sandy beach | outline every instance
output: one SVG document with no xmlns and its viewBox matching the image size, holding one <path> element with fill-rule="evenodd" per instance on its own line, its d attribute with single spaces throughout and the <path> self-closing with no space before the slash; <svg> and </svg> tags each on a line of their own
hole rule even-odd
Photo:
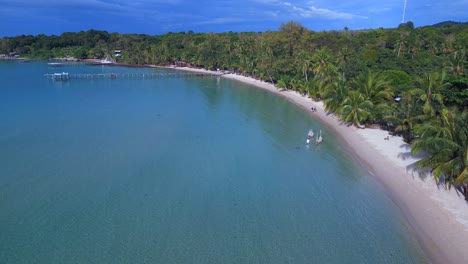
<svg viewBox="0 0 468 264">
<path fill-rule="evenodd" d="M 326 113 L 322 102 L 316 102 L 296 92 L 277 90 L 272 84 L 239 75 L 230 73 L 221 75 L 222 77 L 235 80 L 255 86 L 285 97 L 300 107 L 309 112 L 311 116 L 331 128 L 341 140 L 341 143 L 355 155 L 382 184 L 391 200 L 400 208 L 403 215 L 414 230 L 417 238 L 423 248 L 433 263 L 465 263 L 468 258 L 468 206 L 463 197 L 453 189 L 447 190 L 442 186 L 437 186 L 431 177 L 423 178 L 411 169 L 411 165 L 418 159 L 410 155 L 410 146 L 403 141 L 401 137 L 389 136 L 388 132 L 380 129 L 361 129 L 343 124 L 334 116 Z M 202 69 L 197 69 L 185 67 L 177 67 L 178 70 L 193 71 L 209 74 L 222 74 L 219 72 L 214 72 Z M 313 106 L 317 111 L 310 111 Z M 324 135 L 325 142 L 328 136 Z"/>
</svg>

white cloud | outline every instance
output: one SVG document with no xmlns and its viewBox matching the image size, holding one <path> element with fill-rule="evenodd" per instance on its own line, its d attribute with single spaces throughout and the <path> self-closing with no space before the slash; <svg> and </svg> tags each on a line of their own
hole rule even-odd
<svg viewBox="0 0 468 264">
<path fill-rule="evenodd" d="M 289 11 L 299 16 L 306 18 L 312 18 L 333 19 L 331 20 L 340 19 L 346 19 L 367 18 L 364 16 L 356 15 L 351 13 L 335 11 L 330 9 L 322 8 L 318 8 L 314 6 L 306 7 L 300 7 L 292 4 L 288 2 L 283 2 L 283 5 L 290 9 Z"/>
<path fill-rule="evenodd" d="M 122 4 L 114 2 L 110 2 L 95 0 L 71 0 L 67 1 L 57 0 L 48 0 L 46 4 L 41 1 L 21 0 L 15 0 L 13 1 L 9 0 L 4 1 L 7 6 L 17 7 L 34 10 L 35 9 L 60 9 L 67 10 L 75 8 L 82 9 L 91 8 L 95 9 L 112 10 L 122 10 Z"/>
<path fill-rule="evenodd" d="M 335 20 L 342 19 L 346 20 L 355 19 L 364 19 L 368 17 L 340 10 L 357 10 L 362 9 L 363 6 L 356 6 L 348 2 L 343 4 L 348 7 L 343 9 L 344 8 L 335 9 L 328 8 L 322 7 L 330 4 L 330 1 L 290 1 L 268 0 L 255 0 L 255 2 L 262 4 L 267 6 L 265 8 L 270 10 L 265 11 L 266 14 L 275 14 L 279 11 L 269 9 L 272 8 L 276 8 L 280 9 L 283 13 L 304 18 L 317 18 Z M 340 3 L 334 3 L 335 7 L 340 5 Z M 348 8 L 352 6 L 354 8 Z"/>
<path fill-rule="evenodd" d="M 277 0 L 253 0 L 253 2 L 261 3 L 276 4 L 280 2 Z"/>
<path fill-rule="evenodd" d="M 263 14 L 265 14 L 267 16 L 272 17 L 276 17 L 274 18 L 280 17 L 280 12 L 278 11 L 264 11 Z"/>
<path fill-rule="evenodd" d="M 341 12 L 339 12 L 327 9 L 323 9 L 314 7 L 312 7 L 309 9 L 313 12 L 312 13 L 318 14 L 331 19 L 346 19 L 363 18 L 367 18 L 364 16 L 356 15 L 351 13 Z"/>
<path fill-rule="evenodd" d="M 223 18 L 216 18 L 208 20 L 197 22 L 191 23 L 194 25 L 210 25 L 219 24 L 232 23 L 236 23 L 245 21 L 244 19 L 238 18 L 232 18 L 227 17 Z"/>
</svg>

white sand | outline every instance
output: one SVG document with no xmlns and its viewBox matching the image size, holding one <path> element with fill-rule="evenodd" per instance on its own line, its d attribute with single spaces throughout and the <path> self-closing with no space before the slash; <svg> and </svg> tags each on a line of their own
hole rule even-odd
<svg viewBox="0 0 468 264">
<path fill-rule="evenodd" d="M 236 80 L 262 88 L 287 98 L 333 129 L 352 152 L 358 156 L 360 160 L 364 162 L 370 171 L 382 183 L 393 202 L 399 207 L 413 229 L 421 245 L 434 263 L 466 263 L 468 259 L 468 205 L 461 194 L 457 194 L 454 189 L 449 191 L 436 185 L 433 178 L 429 177 L 424 180 L 411 170 L 410 165 L 418 159 L 409 154 L 410 146 L 403 141 L 401 137 L 389 137 L 389 141 L 383 139 L 388 136 L 388 132 L 378 129 L 360 129 L 343 124 L 334 116 L 325 114 L 323 103 L 314 101 L 293 91 L 279 91 L 272 84 L 235 74 L 224 74 L 223 77 Z M 205 70 L 182 67 L 176 69 L 208 73 L 220 74 Z M 310 111 L 311 107 L 316 107 L 316 112 Z M 324 143 L 328 137 L 324 135 Z"/>
</svg>

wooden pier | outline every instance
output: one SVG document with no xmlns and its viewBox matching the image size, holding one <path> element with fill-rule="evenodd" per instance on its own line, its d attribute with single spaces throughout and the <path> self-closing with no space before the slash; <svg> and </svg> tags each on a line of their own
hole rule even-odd
<svg viewBox="0 0 468 264">
<path fill-rule="evenodd" d="M 63 72 L 62 73 L 58 73 L 50 74 L 51 75 L 47 78 L 50 78 L 54 80 L 58 80 L 63 81 L 70 79 L 69 74 L 70 73 Z"/>
<path fill-rule="evenodd" d="M 67 72 L 43 74 L 47 78 L 53 80 L 61 81 L 73 79 L 108 79 L 125 78 L 146 79 L 171 78 L 201 77 L 206 77 L 219 76 L 223 73 L 210 73 L 184 72 L 169 72 L 147 73 L 101 73 L 97 74 L 81 73 L 69 73 Z"/>
</svg>

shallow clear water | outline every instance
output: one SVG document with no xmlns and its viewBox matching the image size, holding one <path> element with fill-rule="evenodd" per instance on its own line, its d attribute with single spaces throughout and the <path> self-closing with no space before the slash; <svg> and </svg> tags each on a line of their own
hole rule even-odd
<svg viewBox="0 0 468 264">
<path fill-rule="evenodd" d="M 171 72 L 167 70 L 95 66 L 73 64 L 60 68 L 51 68 L 44 62 L 0 62 L 0 235 L 0 263 L 424 263 L 428 261 L 396 207 L 385 195 L 378 183 L 341 148 L 331 132 L 314 120 L 304 111 L 282 98 L 237 82 L 217 77 L 182 77 L 95 79 L 85 79 L 56 82 L 48 80 L 42 74 L 63 71 L 74 73 L 133 72 L 138 73 Z M 323 130 L 324 144 L 305 147 L 305 137 L 310 127 Z"/>
</svg>

